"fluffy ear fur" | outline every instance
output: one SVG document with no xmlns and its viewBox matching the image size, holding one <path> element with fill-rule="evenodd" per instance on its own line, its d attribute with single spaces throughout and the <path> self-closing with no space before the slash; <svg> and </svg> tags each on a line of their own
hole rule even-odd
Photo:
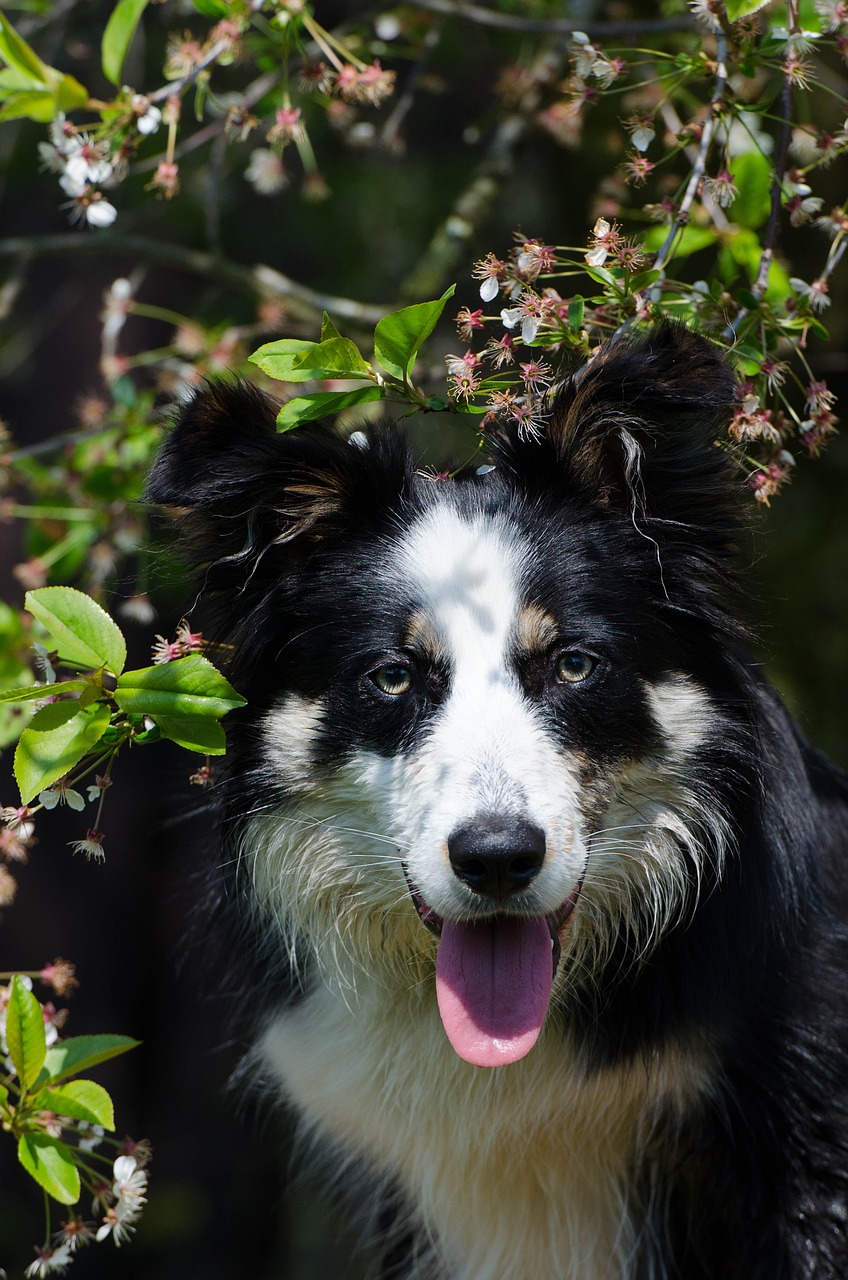
<svg viewBox="0 0 848 1280">
<path fill-rule="evenodd" d="M 146 498 L 173 511 L 188 558 L 206 571 L 205 585 L 213 591 L 246 586 L 270 551 L 302 556 L 347 531 L 365 531 L 403 493 L 410 471 L 405 445 L 386 434 L 371 441 L 367 448 L 357 448 L 325 425 L 312 424 L 288 435 L 276 432 L 277 405 L 249 383 L 208 383 L 182 408 L 149 477 Z"/>
<path fill-rule="evenodd" d="M 694 531 L 708 543 L 739 527 L 739 482 L 732 462 L 715 441 L 730 415 L 736 395 L 734 374 L 709 341 L 679 326 L 662 325 L 649 335 L 607 343 L 587 366 L 574 375 L 555 400 L 543 445 L 511 439 L 501 443 L 506 464 L 528 486 L 550 487 L 555 474 L 565 488 L 599 508 L 625 513 L 638 522 L 665 521 Z"/>
</svg>

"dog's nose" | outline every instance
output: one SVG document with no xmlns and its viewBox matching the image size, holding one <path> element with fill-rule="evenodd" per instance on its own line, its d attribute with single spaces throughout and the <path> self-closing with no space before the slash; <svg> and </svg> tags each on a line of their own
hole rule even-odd
<svg viewBox="0 0 848 1280">
<path fill-rule="evenodd" d="M 526 819 L 509 817 L 505 818 L 479 818 L 456 830 L 447 840 L 450 861 L 455 875 L 474 892 L 494 898 L 503 899 L 526 888 L 541 869 L 545 854 L 545 833 Z"/>
</svg>

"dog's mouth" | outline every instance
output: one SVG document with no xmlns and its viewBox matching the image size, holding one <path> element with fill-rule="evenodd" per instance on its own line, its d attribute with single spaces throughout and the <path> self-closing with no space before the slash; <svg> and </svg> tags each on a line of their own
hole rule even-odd
<svg viewBox="0 0 848 1280">
<path fill-rule="evenodd" d="M 470 921 L 453 921 L 443 918 L 428 905 L 404 867 L 411 899 L 424 926 L 440 939 L 436 965 L 437 1002 L 445 1031 L 458 1056 L 476 1066 L 497 1066 L 517 1061 L 528 1053 L 538 1039 L 550 1001 L 553 979 L 560 958 L 563 932 L 569 926 L 584 882 L 582 877 L 570 895 L 554 913 L 539 917 L 497 914 Z"/>
</svg>

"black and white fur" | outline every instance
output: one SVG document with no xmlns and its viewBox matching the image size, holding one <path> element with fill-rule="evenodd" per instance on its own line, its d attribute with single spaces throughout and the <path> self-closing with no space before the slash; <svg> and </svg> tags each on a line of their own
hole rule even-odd
<svg viewBox="0 0 848 1280">
<path fill-rule="evenodd" d="M 179 510 L 206 597 L 216 602 L 224 640 L 234 647 L 233 680 L 250 704 L 232 726 L 232 764 L 220 790 L 231 899 L 243 914 L 265 977 L 266 1000 L 257 1011 L 255 1059 L 327 1152 L 373 1179 L 372 1206 L 395 1205 L 392 1230 L 382 1214 L 384 1275 L 483 1280 L 844 1280 L 848 1270 L 848 943 L 845 921 L 848 788 L 843 777 L 807 746 L 748 654 L 736 604 L 736 566 L 745 504 L 733 466 L 715 441 L 734 401 L 733 376 L 706 341 L 680 328 L 605 347 L 558 396 L 544 439 L 523 440 L 507 427 L 492 433 L 493 470 L 445 480 L 417 472 L 397 428 L 372 429 L 348 441 L 323 425 L 276 435 L 274 406 L 250 386 L 210 385 L 184 409 L 151 476 L 150 499 Z M 546 921 L 557 971 L 538 1041 L 508 1065 L 474 1066 L 454 1049 L 438 1013 L 435 976 L 439 934 L 529 921 Z"/>
</svg>

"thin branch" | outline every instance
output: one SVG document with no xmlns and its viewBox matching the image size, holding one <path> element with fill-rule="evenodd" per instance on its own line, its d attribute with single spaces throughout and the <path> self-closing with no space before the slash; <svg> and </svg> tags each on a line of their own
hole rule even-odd
<svg viewBox="0 0 848 1280">
<path fill-rule="evenodd" d="M 792 109 L 793 105 L 792 88 L 788 77 L 784 77 L 781 99 L 782 123 L 778 139 L 772 174 L 769 218 L 763 238 L 763 250 L 758 267 L 757 275 L 750 292 L 759 304 L 765 294 L 771 265 L 775 255 L 782 202 L 783 182 L 792 130 Z M 725 331 L 725 338 L 730 339 L 738 332 L 741 325 L 750 312 L 749 308 L 742 308 Z"/>
<path fill-rule="evenodd" d="M 568 34 L 578 31 L 597 37 L 629 38 L 634 36 L 660 34 L 691 29 L 694 21 L 691 15 L 665 19 L 606 21 L 559 19 L 540 19 L 496 12 L 462 0 L 415 0 L 415 7 L 486 26 L 516 31 L 550 34 Z"/>
<path fill-rule="evenodd" d="M 716 111 L 724 96 L 727 80 L 727 61 L 728 47 L 726 35 L 721 30 L 716 30 L 716 80 L 704 123 L 697 153 L 689 180 L 677 214 L 664 243 L 654 259 L 653 268 L 661 270 L 667 265 L 675 241 L 688 223 L 689 212 L 705 173 L 707 159 L 716 123 Z"/>
<path fill-rule="evenodd" d="M 259 263 L 248 267 L 208 253 L 136 235 L 106 232 L 90 234 L 84 232 L 27 237 L 23 236 L 0 240 L 0 258 L 73 256 L 79 254 L 111 255 L 152 262 L 213 280 L 234 290 L 266 300 L 284 300 L 294 318 L 313 321 L 325 311 L 334 316 L 367 327 L 375 324 L 393 307 L 362 303 L 307 287 L 266 264 Z"/>
</svg>

